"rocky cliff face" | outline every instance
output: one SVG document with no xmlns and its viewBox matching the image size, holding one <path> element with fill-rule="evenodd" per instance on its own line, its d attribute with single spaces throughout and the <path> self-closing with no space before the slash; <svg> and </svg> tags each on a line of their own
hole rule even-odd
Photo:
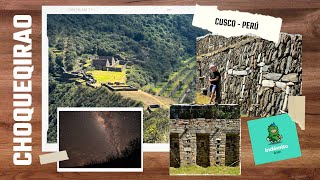
<svg viewBox="0 0 320 180">
<path fill-rule="evenodd" d="M 275 115 L 287 111 L 288 96 L 292 96 L 301 95 L 302 83 L 302 35 L 281 33 L 279 44 L 256 37 L 244 36 L 227 38 L 215 35 L 208 35 L 197 39 L 197 62 L 198 76 L 197 89 L 199 90 L 207 86 L 209 69 L 210 64 L 215 64 L 221 75 L 221 93 L 222 103 L 227 104 L 239 104 L 241 108 L 241 113 L 251 116 L 258 116 Z"/>
</svg>

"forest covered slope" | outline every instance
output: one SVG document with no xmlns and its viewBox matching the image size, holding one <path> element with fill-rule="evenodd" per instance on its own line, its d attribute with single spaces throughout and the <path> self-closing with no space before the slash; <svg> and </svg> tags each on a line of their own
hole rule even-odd
<svg viewBox="0 0 320 180">
<path fill-rule="evenodd" d="M 113 56 L 118 55 L 126 59 L 133 61 L 140 66 L 133 74 L 128 74 L 127 79 L 139 87 L 152 83 L 156 83 L 168 78 L 171 73 L 183 65 L 181 61 L 189 57 L 195 56 L 195 41 L 196 37 L 206 34 L 205 31 L 192 26 L 192 15 L 80 15 L 74 14 L 72 15 L 48 15 L 48 20 L 47 33 L 49 40 L 49 47 L 56 48 L 60 50 L 67 48 L 64 62 L 51 62 L 65 66 L 67 70 L 72 70 L 76 64 L 75 59 L 86 54 L 96 54 L 100 56 Z"/>
</svg>

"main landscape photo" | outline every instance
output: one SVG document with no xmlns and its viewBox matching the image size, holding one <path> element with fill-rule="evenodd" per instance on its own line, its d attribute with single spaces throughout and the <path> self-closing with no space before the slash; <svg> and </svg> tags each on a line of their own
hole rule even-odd
<svg viewBox="0 0 320 180">
<path fill-rule="evenodd" d="M 47 19 L 47 34 L 49 45 L 48 51 L 49 71 L 48 77 L 49 81 L 48 118 L 49 127 L 47 133 L 47 143 L 57 143 L 57 107 L 144 107 L 144 143 L 169 143 L 169 110 L 170 104 L 185 103 L 194 103 L 195 96 L 196 61 L 195 57 L 196 47 L 196 37 L 209 33 L 192 26 L 192 15 L 174 14 L 129 14 L 125 15 L 85 14 L 48 14 Z"/>
</svg>

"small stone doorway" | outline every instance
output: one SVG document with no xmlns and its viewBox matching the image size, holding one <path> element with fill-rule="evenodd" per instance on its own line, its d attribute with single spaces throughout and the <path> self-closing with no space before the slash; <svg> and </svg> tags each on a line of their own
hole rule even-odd
<svg viewBox="0 0 320 180">
<path fill-rule="evenodd" d="M 240 138 L 239 134 L 235 134 L 230 133 L 226 134 L 226 139 L 225 156 L 225 165 L 228 166 L 238 166 L 239 164 L 239 146 Z"/>
<path fill-rule="evenodd" d="M 209 154 L 210 150 L 209 145 L 209 134 L 196 134 L 197 153 L 196 160 L 196 164 L 203 167 L 207 167 L 210 166 Z"/>
<path fill-rule="evenodd" d="M 171 133 L 170 136 L 170 167 L 172 167 L 179 168 L 180 166 L 180 157 L 179 140 L 179 134 L 177 133 Z"/>
</svg>

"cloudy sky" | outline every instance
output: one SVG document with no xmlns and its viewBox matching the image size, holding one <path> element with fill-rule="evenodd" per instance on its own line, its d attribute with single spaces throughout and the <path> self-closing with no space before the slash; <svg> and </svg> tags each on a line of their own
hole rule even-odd
<svg viewBox="0 0 320 180">
<path fill-rule="evenodd" d="M 106 159 L 106 157 L 114 155 L 121 155 L 121 151 L 125 149 L 131 140 L 141 137 L 141 112 L 137 111 L 93 111 L 59 111 L 59 150 L 67 150 L 69 160 L 60 162 L 60 167 L 73 167 L 82 166 L 93 161 L 102 161 Z"/>
</svg>

